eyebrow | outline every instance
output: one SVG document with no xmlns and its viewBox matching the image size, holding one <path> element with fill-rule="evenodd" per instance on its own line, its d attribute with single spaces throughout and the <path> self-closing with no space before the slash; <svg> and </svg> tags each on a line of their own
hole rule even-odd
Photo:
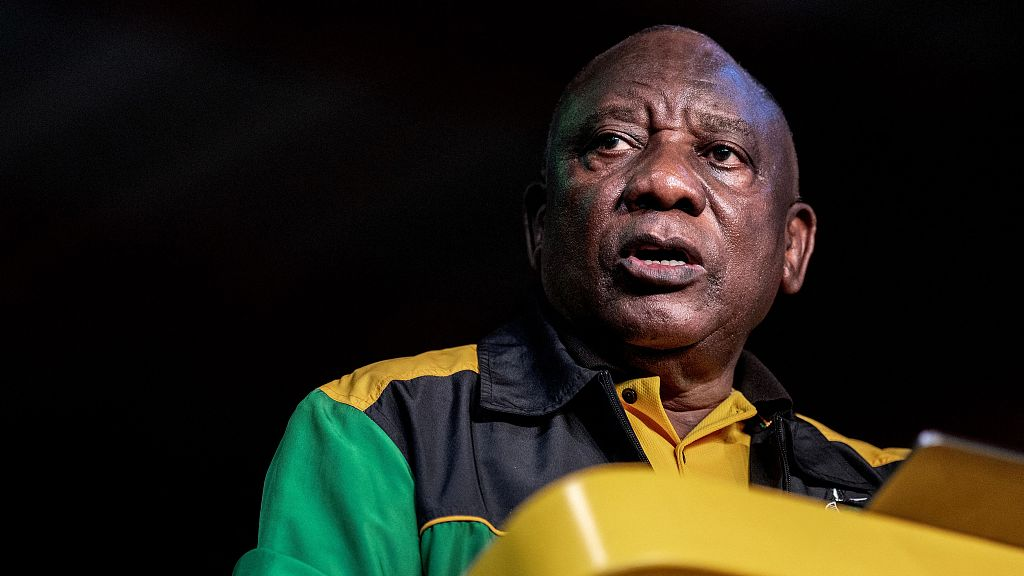
<svg viewBox="0 0 1024 576">
<path fill-rule="evenodd" d="M 734 116 L 711 112 L 690 110 L 687 114 L 690 120 L 698 127 L 705 131 L 714 133 L 731 132 L 747 137 L 753 137 L 755 132 L 752 126 L 744 119 Z M 611 104 L 600 108 L 585 116 L 580 126 L 592 126 L 603 120 L 610 118 L 630 122 L 647 124 L 649 121 L 647 108 L 640 112 L 635 107 Z"/>
<path fill-rule="evenodd" d="M 736 133 L 745 137 L 754 138 L 755 132 L 752 126 L 742 118 L 715 113 L 711 113 L 702 111 L 692 111 L 687 114 L 690 120 L 694 122 L 696 126 L 706 131 L 715 133 L 728 132 Z"/>
<path fill-rule="evenodd" d="M 618 105 L 608 105 L 599 108 L 585 117 L 581 123 L 582 126 L 593 126 L 602 120 L 611 118 L 613 119 L 636 123 L 647 123 L 647 115 L 645 110 L 640 113 L 634 107 Z"/>
</svg>

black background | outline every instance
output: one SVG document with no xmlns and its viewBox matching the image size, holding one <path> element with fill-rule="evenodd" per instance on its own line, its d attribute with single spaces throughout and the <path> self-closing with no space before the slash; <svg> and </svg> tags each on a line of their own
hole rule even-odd
<svg viewBox="0 0 1024 576">
<path fill-rule="evenodd" d="M 781 301 L 749 344 L 789 386 L 800 410 L 845 433 L 880 445 L 909 445 L 920 429 L 933 428 L 1024 450 L 1018 352 L 1021 158 L 1019 9 L 1014 2 L 822 2 L 806 1 L 631 2 L 563 8 L 515 3 L 379 2 L 342 8 L 300 3 L 131 3 L 68 9 L 27 2 L 0 6 L 0 203 L 6 343 L 8 469 L 19 530 L 35 561 L 153 572 L 225 573 L 255 541 L 262 478 L 292 407 L 310 390 L 366 362 L 474 341 L 524 302 L 529 279 L 519 215 L 520 192 L 538 173 L 548 114 L 564 82 L 590 56 L 645 24 L 687 24 L 712 35 L 768 86 L 788 114 L 801 160 L 803 193 L 819 212 L 819 236 L 804 292 Z"/>
</svg>

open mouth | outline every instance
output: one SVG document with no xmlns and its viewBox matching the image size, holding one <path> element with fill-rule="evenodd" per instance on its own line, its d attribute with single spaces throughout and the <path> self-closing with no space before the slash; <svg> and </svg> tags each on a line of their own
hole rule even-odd
<svg viewBox="0 0 1024 576">
<path fill-rule="evenodd" d="M 682 238 L 673 238 L 663 239 L 647 234 L 642 234 L 625 242 L 620 250 L 620 257 L 628 259 L 634 258 L 646 264 L 657 264 L 669 266 L 702 265 L 700 254 L 692 245 Z"/>
<path fill-rule="evenodd" d="M 643 290 L 663 291 L 681 289 L 695 282 L 704 276 L 705 272 L 698 252 L 682 239 L 661 239 L 648 236 L 642 236 L 625 243 L 620 252 L 620 266 L 631 284 L 638 287 L 644 286 Z"/>
<path fill-rule="evenodd" d="M 633 256 L 646 264 L 658 264 L 666 266 L 682 266 L 690 263 L 690 257 L 685 251 L 657 248 L 640 248 L 633 251 Z"/>
</svg>

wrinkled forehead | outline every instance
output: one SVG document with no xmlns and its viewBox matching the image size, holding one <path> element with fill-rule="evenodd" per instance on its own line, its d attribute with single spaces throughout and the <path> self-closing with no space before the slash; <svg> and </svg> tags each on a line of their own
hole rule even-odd
<svg viewBox="0 0 1024 576">
<path fill-rule="evenodd" d="M 784 119 L 777 105 L 760 84 L 715 42 L 695 31 L 663 30 L 632 37 L 620 43 L 594 59 L 574 80 L 567 89 L 559 108 L 559 115 L 572 124 L 572 119 L 580 120 L 595 110 L 615 104 L 632 104 L 650 113 L 656 111 L 665 116 L 694 113 L 704 113 L 740 120 L 768 138 L 774 138 L 777 131 L 787 132 Z"/>
</svg>

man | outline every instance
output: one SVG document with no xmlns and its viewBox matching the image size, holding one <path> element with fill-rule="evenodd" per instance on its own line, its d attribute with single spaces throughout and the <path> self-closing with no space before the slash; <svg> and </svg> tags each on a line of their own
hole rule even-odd
<svg viewBox="0 0 1024 576">
<path fill-rule="evenodd" d="M 822 499 L 822 506 L 864 502 L 906 453 L 845 438 L 814 421 L 793 414 L 788 395 L 764 365 L 743 349 L 747 338 L 768 313 L 778 292 L 798 292 L 814 245 L 816 216 L 798 194 L 796 154 L 786 120 L 771 96 L 717 44 L 702 34 L 678 27 L 657 27 L 636 33 L 597 57 L 570 83 L 556 107 L 549 132 L 544 182 L 528 189 L 525 200 L 528 249 L 540 281 L 536 309 L 474 344 L 371 364 L 313 391 L 296 409 L 266 478 L 258 546 L 238 561 L 236 574 L 459 574 L 496 535 L 511 510 L 539 488 L 573 471 L 610 462 L 647 462 L 656 473 L 712 477 L 741 486 L 757 484 Z"/>
</svg>

